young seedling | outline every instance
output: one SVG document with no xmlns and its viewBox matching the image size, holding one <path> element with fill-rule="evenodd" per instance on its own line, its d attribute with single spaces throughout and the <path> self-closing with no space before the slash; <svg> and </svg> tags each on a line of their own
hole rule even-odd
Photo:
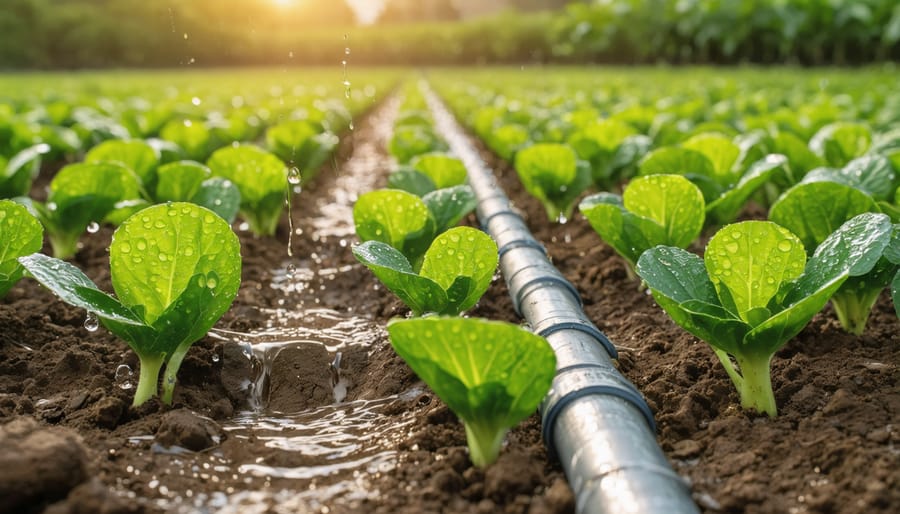
<svg viewBox="0 0 900 514">
<path fill-rule="evenodd" d="M 533 413 L 548 392 L 555 372 L 556 362 L 555 354 L 545 339 L 513 324 L 470 318 L 444 318 L 428 317 L 408 320 L 393 320 L 388 325 L 391 344 L 412 369 L 447 405 L 464 423 L 471 460 L 476 467 L 484 468 L 497 460 L 507 431 Z"/>
<path fill-rule="evenodd" d="M 218 214 L 229 223 L 233 222 L 239 210 L 241 201 L 240 190 L 229 180 L 222 177 L 211 177 L 211 171 L 205 165 L 192 161 L 179 161 L 160 166 L 157 171 L 158 179 L 155 198 L 158 203 L 181 201 L 189 201 L 210 209 Z"/>
<path fill-rule="evenodd" d="M 711 345 L 738 390 L 743 407 L 776 416 L 777 409 L 770 379 L 770 362 L 774 353 L 799 332 L 848 278 L 866 274 L 875 266 L 890 241 L 893 228 L 888 217 L 882 214 L 864 213 L 845 223 L 819 246 L 807 263 L 802 242 L 786 229 L 769 221 L 749 221 L 726 226 L 713 236 L 707 247 L 704 259 L 679 248 L 659 246 L 645 252 L 638 261 L 637 272 L 650 288 L 655 299 L 679 326 Z"/>
<path fill-rule="evenodd" d="M 449 155 L 438 153 L 430 153 L 417 156 L 411 160 L 410 165 L 411 168 L 424 174 L 430 178 L 435 185 L 436 189 L 441 189 L 465 184 L 467 175 L 466 169 L 462 162 L 458 159 Z"/>
<path fill-rule="evenodd" d="M 713 164 L 704 154 L 698 151 L 675 146 L 668 146 L 656 149 L 647 154 L 640 162 L 638 166 L 638 175 L 643 176 L 661 174 L 674 174 L 683 175 L 697 185 L 703 193 L 704 199 L 708 204 L 714 201 L 723 193 L 723 188 L 716 179 Z"/>
<path fill-rule="evenodd" d="M 285 162 L 302 170 L 307 170 L 309 176 L 323 164 L 339 142 L 337 136 L 329 132 L 317 130 L 310 122 L 301 120 L 294 120 L 281 123 L 270 128 L 266 133 L 266 141 L 268 149 Z"/>
<path fill-rule="evenodd" d="M 804 181 L 785 192 L 771 208 L 769 216 L 771 220 L 793 232 L 803 243 L 808 253 L 812 253 L 816 247 L 844 222 L 862 213 L 879 211 L 877 204 L 871 196 L 860 189 L 841 183 L 824 180 L 808 181 L 816 178 L 808 175 Z M 863 333 L 871 310 L 880 293 L 890 282 L 897 267 L 885 259 L 881 259 L 868 273 L 849 278 L 832 297 L 831 301 L 842 327 L 851 334 L 859 335 Z"/>
<path fill-rule="evenodd" d="M 54 256 L 60 259 L 68 259 L 76 254 L 78 241 L 91 223 L 101 222 L 117 209 L 122 203 L 138 199 L 140 186 L 136 175 L 122 165 L 111 163 L 94 164 L 80 163 L 67 166 L 58 172 L 50 184 L 47 202 L 43 204 L 26 200 L 26 205 L 30 205 L 44 226 L 53 249 Z"/>
<path fill-rule="evenodd" d="M 787 169 L 787 159 L 784 155 L 769 154 L 752 165 L 733 187 L 727 189 L 717 198 L 707 206 L 707 217 L 713 224 L 722 225 L 734 221 L 752 194 L 778 176 L 784 176 Z"/>
<path fill-rule="evenodd" d="M 213 212 L 194 204 L 177 202 L 149 207 L 127 219 L 114 233 L 110 249 L 110 268 L 112 284 L 117 298 L 102 291 L 76 267 L 66 262 L 36 253 L 19 259 L 29 274 L 67 303 L 93 313 L 106 328 L 126 341 L 140 358 L 140 377 L 133 404 L 139 406 L 157 393 L 158 375 L 165 364 L 165 376 L 162 387 L 162 400 L 170 405 L 178 370 L 190 346 L 202 337 L 227 310 L 235 297 L 240 283 L 241 265 L 239 241 L 227 223 Z"/>
<path fill-rule="evenodd" d="M 117 163 L 131 170 L 138 178 L 142 187 L 143 197 L 148 200 L 152 200 L 152 193 L 156 187 L 157 175 L 157 167 L 159 163 L 159 154 L 152 146 L 142 140 L 108 140 L 91 149 L 85 156 L 84 163 Z"/>
<path fill-rule="evenodd" d="M 825 160 L 829 166 L 842 167 L 853 159 L 863 155 L 868 149 L 872 142 L 872 134 L 868 127 L 860 123 L 842 122 L 835 122 L 821 128 L 809 141 L 809 146 L 817 155 Z"/>
<path fill-rule="evenodd" d="M 16 259 L 40 251 L 43 239 L 43 229 L 40 223 L 24 206 L 9 200 L 0 200 L 0 297 L 4 296 L 24 275 L 24 269 Z"/>
<path fill-rule="evenodd" d="M 394 128 L 394 133 L 389 143 L 388 150 L 400 164 L 404 164 L 408 163 L 417 156 L 433 152 L 445 151 L 448 147 L 429 127 L 420 125 L 401 125 Z"/>
<path fill-rule="evenodd" d="M 457 227 L 447 231 L 436 238 L 426 253 L 419 273 L 414 272 L 411 264 L 397 249 L 379 241 L 368 241 L 353 248 L 354 256 L 367 267 L 418 316 L 428 312 L 449 315 L 456 315 L 472 307 L 480 298 L 489 286 L 498 262 L 498 249 L 492 239 L 481 231 L 468 227 Z"/>
<path fill-rule="evenodd" d="M 685 177 L 678 175 L 651 175 L 633 179 L 625 189 L 622 197 L 611 193 L 600 193 L 587 197 L 580 203 L 579 208 L 602 239 L 627 261 L 629 275 L 633 276 L 633 269 L 642 253 L 648 249 L 658 245 L 664 245 L 685 248 L 698 237 L 703 227 L 705 216 L 705 205 L 701 191 Z"/>
<path fill-rule="evenodd" d="M 43 155 L 50 151 L 50 147 L 45 144 L 39 144 L 26 148 L 7 160 L 0 154 L 0 198 L 9 198 L 28 195 L 33 181 L 37 176 L 39 172 Z"/>
<path fill-rule="evenodd" d="M 564 221 L 570 217 L 576 199 L 592 182 L 590 167 L 586 162 L 578 160 L 576 154 L 569 146 L 560 144 L 537 144 L 517 152 L 515 160 L 515 167 L 525 189 L 543 204 L 550 220 Z"/>
<path fill-rule="evenodd" d="M 207 163 L 214 176 L 223 177 L 238 187 L 241 196 L 240 213 L 249 224 L 251 231 L 260 235 L 274 235 L 284 206 L 285 191 L 288 186 L 288 169 L 278 157 L 255 146 L 242 145 L 223 148 L 214 152 Z"/>
</svg>

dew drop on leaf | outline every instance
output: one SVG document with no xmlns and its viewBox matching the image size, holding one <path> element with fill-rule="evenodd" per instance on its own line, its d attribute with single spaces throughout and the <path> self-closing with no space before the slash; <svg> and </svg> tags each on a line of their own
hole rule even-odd
<svg viewBox="0 0 900 514">
<path fill-rule="evenodd" d="M 292 185 L 299 185 L 301 181 L 301 177 L 299 168 L 295 167 L 291 167 L 288 174 L 288 182 Z"/>
</svg>

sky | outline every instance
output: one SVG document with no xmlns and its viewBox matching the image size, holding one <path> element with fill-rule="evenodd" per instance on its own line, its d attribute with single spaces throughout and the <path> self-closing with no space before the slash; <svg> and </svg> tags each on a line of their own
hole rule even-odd
<svg viewBox="0 0 900 514">
<path fill-rule="evenodd" d="M 362 24 L 369 24 L 374 22 L 383 7 L 384 0 L 347 0 L 347 3 L 353 8 Z"/>
</svg>

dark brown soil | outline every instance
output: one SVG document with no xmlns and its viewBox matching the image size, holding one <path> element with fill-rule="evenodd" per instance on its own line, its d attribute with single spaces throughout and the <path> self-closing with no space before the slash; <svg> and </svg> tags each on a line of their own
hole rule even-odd
<svg viewBox="0 0 900 514">
<path fill-rule="evenodd" d="M 293 200 L 293 260 L 286 255 L 289 227 L 286 216 L 274 238 L 259 238 L 239 229 L 244 260 L 242 290 L 212 334 L 195 345 L 181 368 L 173 407 L 152 401 L 137 409 L 130 407 L 138 361 L 126 345 L 102 329 L 89 333 L 83 326 L 85 313 L 64 304 L 30 280 L 22 280 L 0 303 L 0 513 L 281 512 L 453 512 L 568 513 L 574 510 L 572 493 L 556 463 L 547 461 L 536 416 L 512 431 L 498 463 L 482 472 L 468 462 L 462 425 L 389 348 L 383 327 L 389 319 L 407 312 L 348 251 L 355 238 L 348 216 L 355 195 L 382 184 L 390 163 L 383 149 L 397 104 L 389 102 L 358 122 L 334 161 Z M 891 513 L 900 511 L 900 349 L 897 318 L 887 298 L 881 299 L 863 337 L 843 335 L 828 309 L 774 358 L 772 376 L 781 415 L 774 420 L 739 411 L 736 392 L 710 349 L 674 325 L 648 295 L 626 277 L 624 265 L 579 216 L 563 226 L 548 222 L 539 204 L 524 194 L 513 170 L 486 152 L 506 189 L 560 269 L 583 294 L 588 315 L 619 346 L 621 370 L 643 391 L 659 422 L 660 442 L 676 470 L 692 482 L 696 500 L 705 512 L 766 513 Z M 105 290 L 111 290 L 106 252 L 112 229 L 88 235 L 74 262 Z M 471 315 L 517 322 L 502 280 L 496 281 Z M 319 451 L 338 432 L 350 456 L 343 460 Z M 268 370 L 267 380 L 253 382 L 261 365 Z M 337 377 L 347 393 L 338 403 Z"/>
</svg>

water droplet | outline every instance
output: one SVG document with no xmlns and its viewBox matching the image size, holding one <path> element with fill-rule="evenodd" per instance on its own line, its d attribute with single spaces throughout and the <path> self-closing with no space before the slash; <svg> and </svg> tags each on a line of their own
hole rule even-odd
<svg viewBox="0 0 900 514">
<path fill-rule="evenodd" d="M 100 227 L 98 223 L 94 221 L 92 221 L 87 225 L 86 229 L 88 233 L 96 233 L 98 232 Z"/>
<path fill-rule="evenodd" d="M 725 245 L 725 249 L 729 252 L 732 253 L 736 253 L 739 249 L 739 245 L 736 243 L 729 243 Z"/>
<path fill-rule="evenodd" d="M 568 219 L 565 215 L 564 213 L 560 213 L 557 218 L 557 222 L 561 224 L 563 224 L 567 223 Z"/>
<path fill-rule="evenodd" d="M 218 354 L 214 353 L 212 357 L 212 362 L 216 363 L 220 361 L 220 358 Z"/>
<path fill-rule="evenodd" d="M 85 329 L 91 332 L 96 331 L 99 327 L 99 321 L 97 315 L 93 311 L 88 311 L 86 318 L 83 325 Z"/>
<path fill-rule="evenodd" d="M 736 240 L 742 239 L 741 238 L 743 234 L 740 232 L 733 232 L 731 235 L 732 238 Z"/>
<path fill-rule="evenodd" d="M 299 185 L 301 181 L 301 177 L 299 168 L 295 167 L 291 167 L 289 171 L 288 178 L 288 182 L 293 185 Z"/>
<path fill-rule="evenodd" d="M 788 252 L 793 248 L 793 244 L 788 240 L 783 240 L 778 243 L 777 247 L 780 251 L 784 252 Z"/>
<path fill-rule="evenodd" d="M 117 366 L 115 373 L 115 381 L 118 385 L 118 387 L 124 390 L 130 390 L 133 386 L 131 379 L 133 377 L 134 373 L 131 367 L 125 364 Z"/>
</svg>

